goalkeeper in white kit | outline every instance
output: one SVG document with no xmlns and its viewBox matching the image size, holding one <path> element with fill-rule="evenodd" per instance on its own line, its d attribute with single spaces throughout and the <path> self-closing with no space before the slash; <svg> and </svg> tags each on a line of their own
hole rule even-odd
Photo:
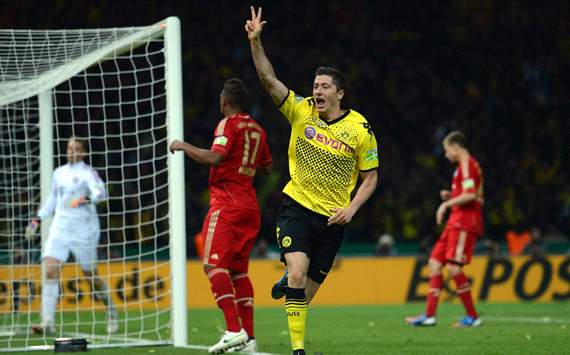
<svg viewBox="0 0 570 355">
<path fill-rule="evenodd" d="M 118 331 L 118 314 L 113 304 L 106 284 L 97 274 L 97 248 L 100 236 L 100 226 L 95 204 L 106 199 L 107 195 L 104 183 L 94 169 L 83 161 L 86 154 L 86 147 L 84 142 L 72 136 L 67 145 L 67 163 L 54 170 L 50 195 L 39 211 L 36 218 L 32 219 L 27 229 L 26 234 L 28 238 L 33 237 L 39 225 L 40 221 L 54 215 L 49 231 L 49 235 L 42 253 L 45 271 L 45 279 L 42 286 L 41 305 L 41 324 L 32 326 L 32 332 L 39 334 L 55 335 L 55 313 L 60 292 L 59 285 L 61 265 L 68 260 L 70 252 L 75 257 L 97 298 L 103 301 L 107 308 L 107 333 L 114 333 Z"/>
</svg>

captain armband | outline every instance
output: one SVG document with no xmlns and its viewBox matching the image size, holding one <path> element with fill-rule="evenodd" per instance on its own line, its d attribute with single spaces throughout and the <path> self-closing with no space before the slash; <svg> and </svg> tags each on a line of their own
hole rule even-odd
<svg viewBox="0 0 570 355">
<path fill-rule="evenodd" d="M 471 178 L 470 178 L 462 181 L 462 186 L 463 190 L 467 190 L 475 187 L 475 181 Z"/>
</svg>

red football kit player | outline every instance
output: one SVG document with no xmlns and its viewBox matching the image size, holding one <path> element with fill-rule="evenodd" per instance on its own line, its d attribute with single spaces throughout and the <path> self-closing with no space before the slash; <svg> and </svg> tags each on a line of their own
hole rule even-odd
<svg viewBox="0 0 570 355">
<path fill-rule="evenodd" d="M 219 341 L 209 349 L 210 354 L 231 351 L 256 351 L 253 328 L 253 288 L 247 273 L 250 253 L 253 247 L 260 228 L 260 212 L 253 183 L 257 168 L 267 170 L 271 168 L 272 158 L 267 144 L 266 133 L 260 125 L 245 112 L 247 92 L 244 83 L 237 79 L 231 79 L 225 82 L 220 98 L 221 112 L 226 117 L 218 123 L 211 148 L 207 150 L 198 148 L 188 143 L 176 141 L 169 146 L 172 151 L 181 150 L 194 160 L 200 163 L 211 166 L 209 180 L 210 208 L 203 224 L 202 233 L 204 240 L 204 269 L 211 283 L 213 295 L 217 304 L 224 314 L 227 330 Z"/>
<path fill-rule="evenodd" d="M 465 136 L 461 132 L 455 131 L 447 135 L 443 142 L 446 157 L 450 162 L 458 164 L 452 179 L 451 191 L 447 190 L 439 191 L 443 201 L 436 212 L 436 221 L 438 225 L 442 223 L 447 210 L 452 209 L 445 228 L 433 249 L 429 260 L 430 280 L 425 314 L 405 319 L 409 324 L 420 326 L 431 326 L 436 324 L 436 313 L 438 298 L 443 286 L 442 267 L 446 266 L 456 285 L 456 291 L 463 304 L 467 314 L 464 318 L 455 324 L 458 327 L 469 327 L 478 326 L 482 324 L 473 304 L 469 281 L 463 272 L 462 266 L 470 263 L 477 238 L 483 234 L 482 206 L 483 202 L 483 173 L 477 161 L 472 157 L 467 149 Z"/>
</svg>

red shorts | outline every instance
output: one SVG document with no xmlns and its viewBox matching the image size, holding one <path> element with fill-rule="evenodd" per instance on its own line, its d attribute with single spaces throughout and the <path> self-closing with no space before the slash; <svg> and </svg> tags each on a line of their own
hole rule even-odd
<svg viewBox="0 0 570 355">
<path fill-rule="evenodd" d="M 215 206 L 210 208 L 204 222 L 201 235 L 205 236 L 203 264 L 214 267 L 218 267 L 239 272 L 248 272 L 249 256 L 254 244 L 260 228 L 260 214 L 259 210 Z"/>
<path fill-rule="evenodd" d="M 470 263 L 473 253 L 477 237 L 476 233 L 454 228 L 446 228 L 442 233 L 435 245 L 431 253 L 430 258 L 436 259 L 443 264 L 450 262 L 465 265 Z"/>
</svg>

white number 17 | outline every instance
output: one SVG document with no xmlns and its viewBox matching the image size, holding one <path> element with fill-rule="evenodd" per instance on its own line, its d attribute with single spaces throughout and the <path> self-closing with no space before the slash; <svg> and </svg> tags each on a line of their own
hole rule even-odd
<svg viewBox="0 0 570 355">
<path fill-rule="evenodd" d="M 244 131 L 244 137 L 245 139 L 244 143 L 244 147 L 242 159 L 242 165 L 244 166 L 248 165 L 253 165 L 255 162 L 255 160 L 259 146 L 261 136 L 260 132 L 254 131 Z M 255 145 L 252 154 L 250 154 L 250 140 L 255 140 Z"/>
</svg>

